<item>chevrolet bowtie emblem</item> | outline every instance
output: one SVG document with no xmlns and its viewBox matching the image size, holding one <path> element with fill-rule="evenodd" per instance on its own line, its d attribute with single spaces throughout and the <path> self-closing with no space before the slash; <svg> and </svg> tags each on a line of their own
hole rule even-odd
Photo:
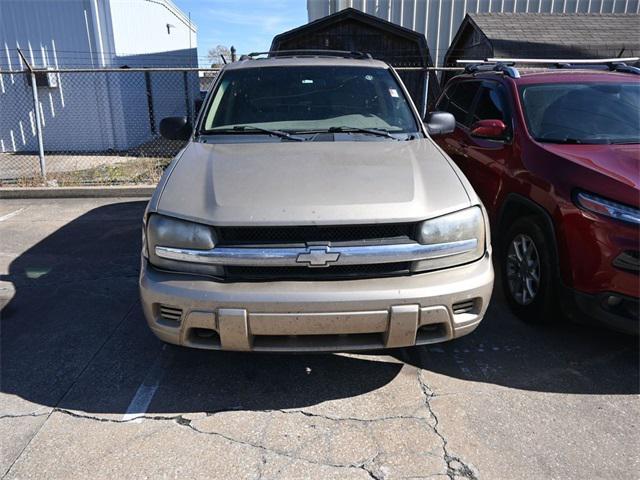
<svg viewBox="0 0 640 480">
<path fill-rule="evenodd" d="M 298 254 L 296 261 L 298 263 L 302 263 L 307 264 L 308 267 L 328 267 L 330 264 L 335 262 L 339 259 L 340 253 L 329 252 L 329 247 L 309 247 L 306 252 Z"/>
</svg>

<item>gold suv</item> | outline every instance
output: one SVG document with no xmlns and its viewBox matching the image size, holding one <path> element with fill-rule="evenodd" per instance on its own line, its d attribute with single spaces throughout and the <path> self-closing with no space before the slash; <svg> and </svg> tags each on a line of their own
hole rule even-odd
<svg viewBox="0 0 640 480">
<path fill-rule="evenodd" d="M 160 132 L 167 138 L 188 142 L 167 169 L 145 212 L 140 290 L 145 315 L 152 331 L 165 342 L 200 348 L 254 351 L 332 351 L 403 347 L 444 341 L 470 333 L 479 325 L 489 303 L 494 277 L 487 217 L 482 204 L 460 170 L 428 135 L 452 131 L 456 122 L 449 113 L 434 112 L 423 121 L 393 68 L 368 56 L 348 53 L 324 55 L 286 53 L 262 58 L 248 58 L 225 66 L 213 85 L 193 126 L 184 116 L 163 119 Z"/>
</svg>

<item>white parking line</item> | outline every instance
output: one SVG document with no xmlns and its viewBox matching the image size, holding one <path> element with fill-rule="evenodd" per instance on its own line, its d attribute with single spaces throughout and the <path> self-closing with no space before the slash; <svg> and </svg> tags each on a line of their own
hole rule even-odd
<svg viewBox="0 0 640 480">
<path fill-rule="evenodd" d="M 142 421 L 142 417 L 146 414 L 148 408 L 157 390 L 171 359 L 171 355 L 166 351 L 167 345 L 163 345 L 162 349 L 145 377 L 142 384 L 138 388 L 125 413 L 122 418 L 123 421 L 133 421 L 133 423 L 138 423 Z"/>
<path fill-rule="evenodd" d="M 7 220 L 17 215 L 26 209 L 28 207 L 24 207 L 5 215 L 1 216 L 0 217 L 0 222 Z"/>
</svg>

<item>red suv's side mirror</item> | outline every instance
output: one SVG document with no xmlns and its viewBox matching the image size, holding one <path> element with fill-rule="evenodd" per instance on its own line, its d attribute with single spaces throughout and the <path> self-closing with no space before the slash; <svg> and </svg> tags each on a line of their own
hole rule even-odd
<svg viewBox="0 0 640 480">
<path fill-rule="evenodd" d="M 490 139 L 504 139 L 505 135 L 507 131 L 507 127 L 502 120 L 492 119 L 487 119 L 485 120 L 481 120 L 475 123 L 471 127 L 470 134 L 475 137 Z"/>
</svg>

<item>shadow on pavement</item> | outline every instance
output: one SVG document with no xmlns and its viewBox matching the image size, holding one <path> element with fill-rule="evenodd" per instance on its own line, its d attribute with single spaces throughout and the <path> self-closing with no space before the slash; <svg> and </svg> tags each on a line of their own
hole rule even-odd
<svg viewBox="0 0 640 480">
<path fill-rule="evenodd" d="M 140 244 L 140 222 L 146 202 L 126 202 L 96 208 L 55 231 L 11 262 L 9 275 L 1 279 L 14 283 L 16 293 L 1 315 L 0 359 L 2 367 L 0 391 L 41 405 L 101 413 L 124 414 L 141 384 L 157 390 L 147 411 L 151 413 L 196 412 L 232 409 L 272 409 L 299 408 L 330 400 L 361 395 L 383 387 L 396 377 L 403 365 L 382 355 L 372 358 L 337 355 L 265 355 L 202 351 L 164 346 L 148 330 L 139 305 L 137 285 Z M 587 394 L 638 394 L 638 340 L 591 327 L 564 324 L 553 327 L 528 326 L 514 319 L 500 299 L 495 297 L 486 319 L 475 333 L 450 343 L 391 352 L 402 361 L 451 377 L 527 390 Z"/>
<path fill-rule="evenodd" d="M 516 389 L 545 392 L 584 394 L 640 394 L 640 355 L 637 337 L 622 334 L 594 325 L 572 323 L 560 317 L 550 324 L 532 325 L 521 321 L 510 312 L 503 298 L 498 277 L 496 279 L 493 298 L 485 318 L 476 331 L 469 335 L 443 344 L 404 350 L 394 355 L 399 359 L 415 366 L 448 376 L 470 381 L 494 384 Z"/>
<path fill-rule="evenodd" d="M 337 355 L 260 355 L 195 350 L 163 345 L 148 330 L 139 304 L 137 283 L 141 239 L 140 226 L 146 202 L 126 202 L 96 208 L 63 226 L 26 251 L 11 263 L 8 276 L 1 278 L 14 284 L 16 294 L 1 314 L 0 362 L 2 366 L 1 391 L 41 405 L 99 413 L 125 413 L 140 384 L 158 386 L 147 413 L 198 412 L 225 409 L 278 409 L 304 407 L 329 400 L 357 396 L 382 387 L 395 378 L 402 366 L 399 362 L 367 360 Z M 22 233 L 9 231 L 6 235 L 18 235 Z"/>
</svg>

